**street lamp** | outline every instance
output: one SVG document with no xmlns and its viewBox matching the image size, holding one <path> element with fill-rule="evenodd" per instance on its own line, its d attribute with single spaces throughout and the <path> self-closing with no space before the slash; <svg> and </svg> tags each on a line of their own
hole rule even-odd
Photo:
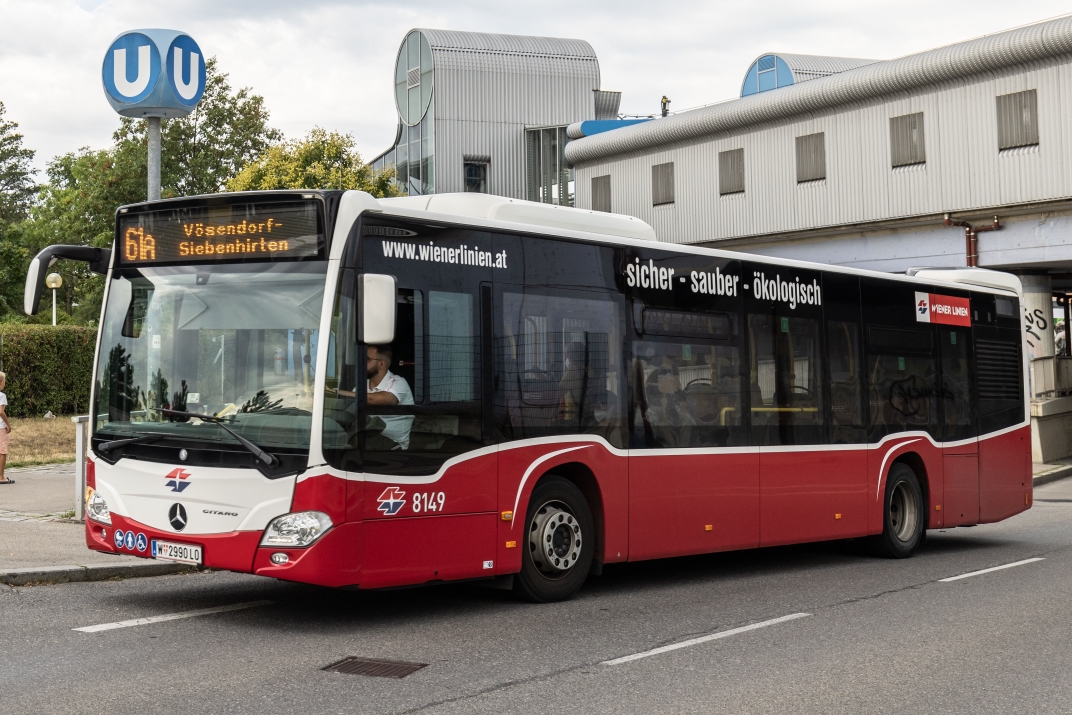
<svg viewBox="0 0 1072 715">
<path fill-rule="evenodd" d="M 52 315 L 52 325 L 56 326 L 56 290 L 62 286 L 63 280 L 60 274 L 56 273 L 51 273 L 46 278 L 46 286 L 52 289 L 53 298 Z"/>
</svg>

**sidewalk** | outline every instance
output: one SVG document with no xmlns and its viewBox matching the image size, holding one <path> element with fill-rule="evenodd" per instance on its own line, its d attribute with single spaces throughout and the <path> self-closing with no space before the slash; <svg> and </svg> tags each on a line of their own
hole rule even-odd
<svg viewBox="0 0 1072 715">
<path fill-rule="evenodd" d="M 101 580 L 113 578 L 158 575 L 189 570 L 185 565 L 125 556 L 115 556 L 88 549 L 85 544 L 84 525 L 69 518 L 74 508 L 74 464 L 31 467 L 6 470 L 6 474 L 17 483 L 0 487 L 0 583 L 15 585 L 33 583 Z"/>
</svg>

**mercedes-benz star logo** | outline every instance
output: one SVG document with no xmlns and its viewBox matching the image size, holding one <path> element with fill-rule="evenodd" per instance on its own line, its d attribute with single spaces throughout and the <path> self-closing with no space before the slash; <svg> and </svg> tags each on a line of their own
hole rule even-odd
<svg viewBox="0 0 1072 715">
<path fill-rule="evenodd" d="M 182 531 L 187 524 L 187 514 L 185 508 L 179 503 L 175 503 L 170 509 L 168 514 L 170 523 L 173 529 L 177 531 Z"/>
</svg>

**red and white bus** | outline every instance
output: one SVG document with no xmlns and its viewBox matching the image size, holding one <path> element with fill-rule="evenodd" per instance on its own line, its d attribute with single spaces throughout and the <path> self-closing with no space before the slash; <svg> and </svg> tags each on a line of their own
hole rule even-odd
<svg viewBox="0 0 1072 715">
<path fill-rule="evenodd" d="M 920 270 L 906 277 L 658 242 L 649 226 L 633 218 L 471 194 L 377 200 L 360 192 L 307 191 L 228 194 L 151 202 L 118 209 L 114 250 L 54 246 L 38 254 L 27 277 L 26 311 L 35 312 L 46 267 L 59 257 L 81 259 L 107 276 L 93 386 L 86 533 L 89 548 L 336 587 L 378 588 L 467 579 L 492 579 L 538 601 L 568 598 L 607 563 L 866 536 L 889 557 L 909 557 L 930 529 L 999 521 L 1030 507 L 1032 492 L 1020 283 L 1011 275 L 976 269 Z"/>
</svg>

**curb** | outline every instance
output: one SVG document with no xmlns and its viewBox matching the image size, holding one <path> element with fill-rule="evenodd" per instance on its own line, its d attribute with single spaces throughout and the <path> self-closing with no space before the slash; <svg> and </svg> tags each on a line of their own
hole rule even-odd
<svg viewBox="0 0 1072 715">
<path fill-rule="evenodd" d="M 164 575 L 184 572 L 198 568 L 186 564 L 174 563 L 125 563 L 121 564 L 93 566 L 65 565 L 0 570 L 0 582 L 12 586 L 21 586 L 31 584 L 58 583 L 106 580 L 116 578 L 132 578 Z"/>
<path fill-rule="evenodd" d="M 1043 474 L 1033 478 L 1033 486 L 1036 487 L 1046 484 L 1064 479 L 1072 476 L 1072 464 Z"/>
</svg>

